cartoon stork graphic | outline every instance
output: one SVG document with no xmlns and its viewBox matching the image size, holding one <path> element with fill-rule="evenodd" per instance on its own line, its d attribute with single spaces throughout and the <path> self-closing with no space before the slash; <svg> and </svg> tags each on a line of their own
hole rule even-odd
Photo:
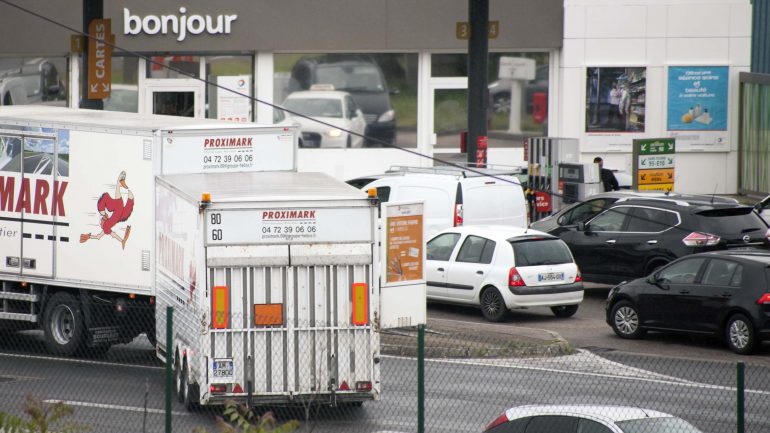
<svg viewBox="0 0 770 433">
<path fill-rule="evenodd" d="M 103 193 L 97 203 L 97 208 L 100 215 L 100 227 L 103 229 L 98 234 L 94 235 L 90 233 L 81 234 L 79 242 L 83 243 L 91 239 L 99 239 L 106 234 L 109 235 L 121 243 L 122 248 L 125 249 L 125 245 L 131 230 L 131 225 L 127 226 L 123 238 L 113 231 L 113 227 L 118 223 L 126 221 L 130 216 L 133 210 L 134 201 L 134 197 L 131 191 L 126 184 L 126 172 L 122 171 L 115 186 L 114 198 L 110 196 L 109 192 Z M 127 199 L 124 203 L 121 193 L 121 187 L 128 192 Z"/>
</svg>

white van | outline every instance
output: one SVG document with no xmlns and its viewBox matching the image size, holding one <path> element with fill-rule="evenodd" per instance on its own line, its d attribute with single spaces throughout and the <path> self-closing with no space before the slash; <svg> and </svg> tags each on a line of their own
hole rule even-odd
<svg viewBox="0 0 770 433">
<path fill-rule="evenodd" d="M 473 172 L 452 167 L 419 168 L 409 167 L 399 167 L 381 175 L 377 179 L 364 185 L 361 189 L 366 190 L 376 188 L 380 202 L 418 200 L 425 200 L 425 212 L 426 234 L 429 237 L 446 228 L 463 225 L 507 225 L 521 227 L 527 227 L 527 209 L 523 190 L 518 179 L 514 176 L 494 174 L 493 170 L 484 171 L 475 169 Z M 474 172 L 482 171 L 493 176 L 484 176 Z M 356 178 L 347 182 L 355 185 Z"/>
</svg>

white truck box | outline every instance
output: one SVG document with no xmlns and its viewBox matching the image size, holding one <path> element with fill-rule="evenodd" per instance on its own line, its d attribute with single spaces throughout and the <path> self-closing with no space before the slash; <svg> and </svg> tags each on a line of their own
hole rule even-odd
<svg viewBox="0 0 770 433">
<path fill-rule="evenodd" d="M 163 359 L 172 354 L 180 397 L 189 404 L 221 402 L 225 397 L 275 403 L 294 401 L 361 401 L 379 396 L 379 343 L 375 328 L 379 296 L 374 205 L 359 191 L 324 175 L 296 172 L 297 129 L 182 118 L 35 106 L 0 107 L 0 323 L 43 328 L 50 352 L 69 356 L 83 349 L 102 350 L 146 332 Z M 175 310 L 174 348 L 165 347 L 166 306 Z M 96 298 L 103 311 L 97 316 L 86 311 Z M 214 311 L 227 318 L 226 327 L 213 316 Z M 280 319 L 260 317 L 280 310 Z M 201 202 L 204 191 L 212 196 L 211 202 Z"/>
</svg>

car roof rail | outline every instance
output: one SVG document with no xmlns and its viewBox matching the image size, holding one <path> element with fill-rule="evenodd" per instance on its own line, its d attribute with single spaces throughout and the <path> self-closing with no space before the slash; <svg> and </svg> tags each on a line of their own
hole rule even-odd
<svg viewBox="0 0 770 433">
<path fill-rule="evenodd" d="M 672 198 L 664 197 L 657 197 L 635 196 L 631 196 L 627 197 L 623 197 L 619 198 L 616 202 L 623 202 L 644 200 L 645 201 L 658 201 L 668 203 L 673 203 L 680 206 L 687 207 L 692 206 L 689 202 L 681 200 L 671 197 Z"/>
</svg>

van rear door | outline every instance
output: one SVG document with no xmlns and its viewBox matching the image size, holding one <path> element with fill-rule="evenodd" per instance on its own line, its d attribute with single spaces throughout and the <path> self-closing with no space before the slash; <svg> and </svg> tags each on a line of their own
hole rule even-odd
<svg viewBox="0 0 770 433">
<path fill-rule="evenodd" d="M 460 183 L 462 187 L 463 211 L 464 225 L 490 224 L 526 227 L 526 206 L 522 188 L 515 178 L 508 176 L 497 176 L 493 177 L 479 177 L 462 179 Z"/>
</svg>

